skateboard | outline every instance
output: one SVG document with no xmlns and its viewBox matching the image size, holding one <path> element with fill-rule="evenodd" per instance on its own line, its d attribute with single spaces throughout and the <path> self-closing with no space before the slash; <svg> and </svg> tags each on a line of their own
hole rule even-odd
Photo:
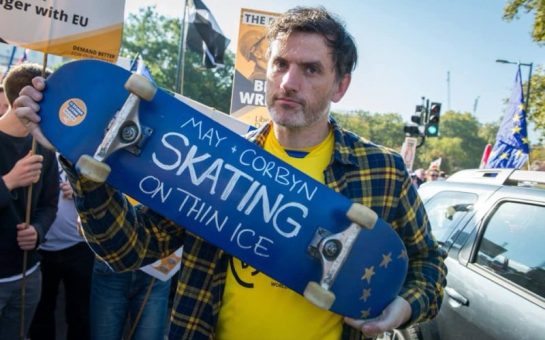
<svg viewBox="0 0 545 340">
<path fill-rule="evenodd" d="M 47 141 L 60 153 L 74 164 L 80 173 L 96 181 L 104 181 L 150 208 L 305 297 L 319 307 L 353 318 L 375 318 L 398 294 L 404 282 L 408 266 L 406 249 L 396 232 L 371 210 L 346 198 L 268 153 L 229 128 L 229 120 L 218 123 L 213 116 L 198 111 L 199 105 L 189 106 L 164 90 L 155 88 L 149 81 L 118 66 L 95 60 L 80 60 L 63 65 L 47 79 L 44 98 L 40 104 L 41 119 L 40 128 Z"/>
</svg>

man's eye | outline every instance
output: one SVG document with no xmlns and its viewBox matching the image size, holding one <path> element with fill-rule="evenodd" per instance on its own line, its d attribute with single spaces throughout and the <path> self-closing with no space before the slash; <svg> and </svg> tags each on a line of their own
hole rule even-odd
<svg viewBox="0 0 545 340">
<path fill-rule="evenodd" d="M 309 74 L 315 74 L 319 72 L 319 71 L 318 67 L 314 66 L 310 65 L 312 66 L 307 66 L 306 68 L 306 72 Z"/>
<path fill-rule="evenodd" d="M 287 63 L 284 61 L 277 61 L 275 64 L 275 68 L 278 69 L 283 69 L 287 67 Z"/>
</svg>

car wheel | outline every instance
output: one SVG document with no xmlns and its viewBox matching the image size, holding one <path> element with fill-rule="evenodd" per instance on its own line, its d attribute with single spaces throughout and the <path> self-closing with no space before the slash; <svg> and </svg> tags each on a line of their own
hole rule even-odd
<svg viewBox="0 0 545 340">
<path fill-rule="evenodd" d="M 422 339 L 420 331 L 418 326 L 412 326 L 406 329 L 397 329 L 387 332 L 383 333 L 383 335 L 376 338 L 378 340 L 420 340 Z"/>
</svg>

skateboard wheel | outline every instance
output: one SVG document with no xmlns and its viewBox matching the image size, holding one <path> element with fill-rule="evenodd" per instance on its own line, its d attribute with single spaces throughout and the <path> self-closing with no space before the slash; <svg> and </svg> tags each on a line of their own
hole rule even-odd
<svg viewBox="0 0 545 340">
<path fill-rule="evenodd" d="M 138 74 L 132 74 L 129 78 L 125 84 L 125 89 L 139 97 L 147 101 L 151 101 L 154 97 L 157 91 L 156 86 L 149 80 L 143 76 Z"/>
<path fill-rule="evenodd" d="M 76 164 L 76 169 L 85 177 L 95 182 L 101 183 L 105 182 L 108 176 L 111 171 L 110 167 L 106 164 L 102 162 L 98 161 L 92 157 L 88 155 L 82 155 L 79 159 Z"/>
<path fill-rule="evenodd" d="M 363 205 L 358 203 L 354 203 L 350 208 L 347 213 L 347 217 L 353 222 L 359 225 L 368 229 L 372 229 L 375 225 L 378 218 L 377 214 L 369 208 Z"/>
<path fill-rule="evenodd" d="M 332 292 L 324 288 L 317 282 L 311 281 L 307 285 L 304 291 L 304 297 L 315 305 L 322 309 L 329 310 L 333 304 L 335 300 L 335 294 Z"/>
</svg>

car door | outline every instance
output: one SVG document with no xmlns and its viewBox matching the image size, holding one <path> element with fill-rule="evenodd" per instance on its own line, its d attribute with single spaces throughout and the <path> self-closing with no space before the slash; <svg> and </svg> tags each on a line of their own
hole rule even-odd
<svg viewBox="0 0 545 340">
<path fill-rule="evenodd" d="M 449 257 L 446 262 L 449 272 L 447 278 L 448 282 L 442 308 L 436 321 L 437 333 L 441 339 L 534 339 L 543 338 L 545 331 L 545 260 L 545 213 L 544 200 L 538 200 L 529 196 L 525 199 L 516 199 L 501 198 L 501 192 L 492 198 L 486 214 L 479 221 L 478 216 L 473 221 L 476 227 L 456 257 Z"/>
</svg>

